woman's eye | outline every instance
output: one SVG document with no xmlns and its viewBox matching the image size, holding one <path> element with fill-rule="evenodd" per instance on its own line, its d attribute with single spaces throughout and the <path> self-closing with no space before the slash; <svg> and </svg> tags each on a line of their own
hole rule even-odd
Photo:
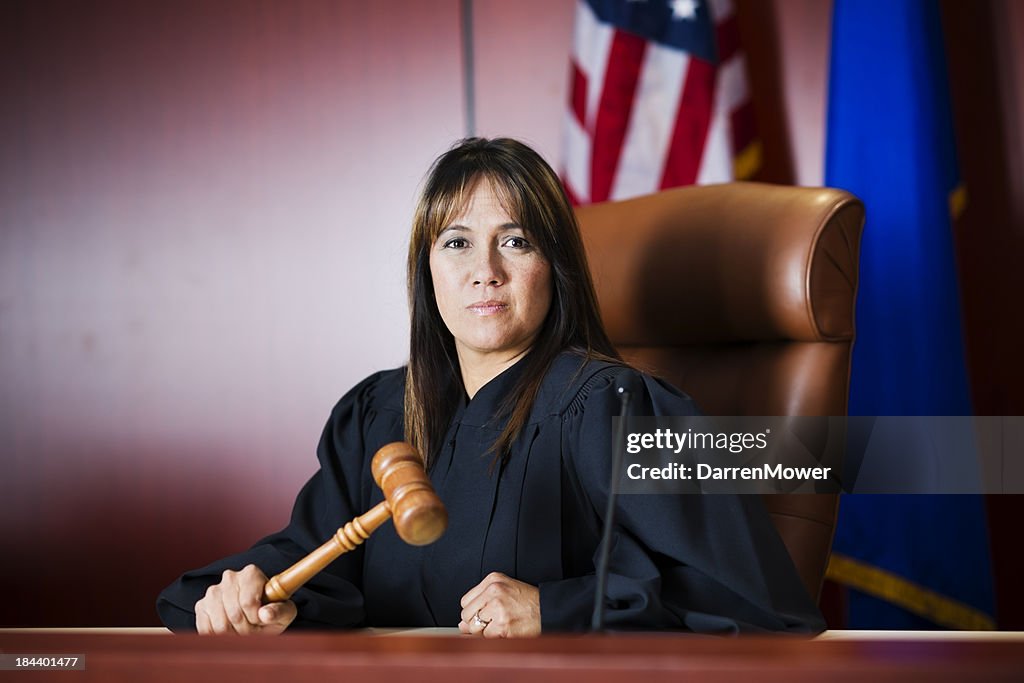
<svg viewBox="0 0 1024 683">
<path fill-rule="evenodd" d="M 530 247 L 530 243 L 523 237 L 518 236 L 514 236 L 508 238 L 505 243 L 509 247 L 521 249 Z"/>
<path fill-rule="evenodd" d="M 468 243 L 466 239 L 461 237 L 457 237 L 449 240 L 444 243 L 443 248 L 461 249 L 467 247 Z"/>
</svg>

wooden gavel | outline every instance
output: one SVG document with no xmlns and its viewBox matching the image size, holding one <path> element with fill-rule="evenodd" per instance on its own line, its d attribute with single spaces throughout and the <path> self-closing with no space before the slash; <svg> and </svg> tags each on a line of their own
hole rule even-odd
<svg viewBox="0 0 1024 683">
<path fill-rule="evenodd" d="M 402 540 L 412 545 L 425 545 L 435 542 L 443 533 L 447 524 L 447 511 L 434 491 L 424 469 L 422 460 L 412 446 L 404 442 L 396 442 L 384 446 L 372 457 L 371 470 L 375 481 L 384 493 L 385 499 L 367 512 L 344 525 L 325 543 L 298 562 L 270 579 L 264 587 L 263 596 L 265 602 L 276 602 L 289 599 L 299 588 L 339 556 L 358 547 L 382 524 L 389 518 L 393 518 L 396 531 Z"/>
</svg>

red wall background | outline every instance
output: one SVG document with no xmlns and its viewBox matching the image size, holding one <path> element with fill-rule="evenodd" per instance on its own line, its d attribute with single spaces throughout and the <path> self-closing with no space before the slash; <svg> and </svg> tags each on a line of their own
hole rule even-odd
<svg viewBox="0 0 1024 683">
<path fill-rule="evenodd" d="M 314 446 L 329 409 L 344 390 L 370 372 L 403 363 L 407 341 L 403 265 L 407 233 L 418 183 L 433 158 L 466 132 L 459 0 L 369 2 L 320 0 L 182 0 L 160 3 L 120 0 L 23 0 L 0 5 L 0 584 L 14 588 L 0 612 L 0 625 L 154 625 L 154 595 L 182 571 L 243 547 L 285 523 L 293 496 L 315 467 Z M 978 413 L 1022 414 L 1021 317 L 1024 171 L 1024 7 L 1009 0 L 945 4 L 960 149 L 971 202 L 958 231 L 970 368 Z M 830 4 L 814 0 L 737 0 L 766 153 L 763 180 L 821 184 Z M 558 164 L 574 2 L 475 0 L 473 29 L 477 133 L 523 137 Z M 1001 625 L 1022 628 L 1020 590 L 1011 581 L 1024 570 L 1011 528 L 1023 505 L 1007 496 L 991 502 Z"/>
</svg>

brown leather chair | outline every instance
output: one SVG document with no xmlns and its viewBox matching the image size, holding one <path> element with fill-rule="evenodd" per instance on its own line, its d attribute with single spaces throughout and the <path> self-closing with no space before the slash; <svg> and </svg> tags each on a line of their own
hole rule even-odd
<svg viewBox="0 0 1024 683">
<path fill-rule="evenodd" d="M 864 204 L 847 192 L 825 188 L 802 188 L 750 183 L 731 184 L 681 188 L 635 199 L 583 207 L 577 210 L 604 319 L 612 340 L 626 360 L 669 381 L 690 394 L 705 413 L 713 415 L 846 415 L 860 237 L 864 219 Z M 765 502 L 811 596 L 819 596 L 829 555 L 838 507 L 838 496 L 822 494 L 765 495 Z"/>
</svg>

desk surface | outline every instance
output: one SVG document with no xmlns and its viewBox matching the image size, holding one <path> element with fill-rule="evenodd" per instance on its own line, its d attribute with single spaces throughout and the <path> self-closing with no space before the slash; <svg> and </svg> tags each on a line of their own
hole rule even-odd
<svg viewBox="0 0 1024 683">
<path fill-rule="evenodd" d="M 6 630 L 0 633 L 0 652 L 11 654 L 80 654 L 86 658 L 85 672 L 34 673 L 31 680 L 120 681 L 244 681 L 305 682 L 414 681 L 423 683 L 528 681 L 532 683 L 559 681 L 606 683 L 622 681 L 656 683 L 695 678 L 702 682 L 733 681 L 749 677 L 765 683 L 776 681 L 899 681 L 1024 681 L 1024 634 L 892 634 L 856 637 L 857 633 L 813 639 L 783 636 L 727 638 L 666 634 L 595 636 L 552 636 L 523 640 L 494 641 L 465 637 L 437 637 L 390 632 L 389 637 L 366 633 L 290 634 L 276 638 L 161 636 L 151 628 L 141 633 L 73 631 L 56 632 Z"/>
<path fill-rule="evenodd" d="M 883 641 L 1018 641 L 1024 646 L 1024 631 L 958 631 L 858 630 L 830 630 L 810 639 L 815 642 L 827 640 Z M 166 627 L 53 627 L 31 628 L 0 628 L 0 640 L 6 634 L 53 634 L 76 635 L 89 634 L 112 635 L 173 635 Z M 368 628 L 348 633 L 369 636 L 465 637 L 457 628 Z M 682 638 L 691 637 L 686 635 L 677 635 Z M 665 637 L 665 633 L 657 637 Z"/>
</svg>

